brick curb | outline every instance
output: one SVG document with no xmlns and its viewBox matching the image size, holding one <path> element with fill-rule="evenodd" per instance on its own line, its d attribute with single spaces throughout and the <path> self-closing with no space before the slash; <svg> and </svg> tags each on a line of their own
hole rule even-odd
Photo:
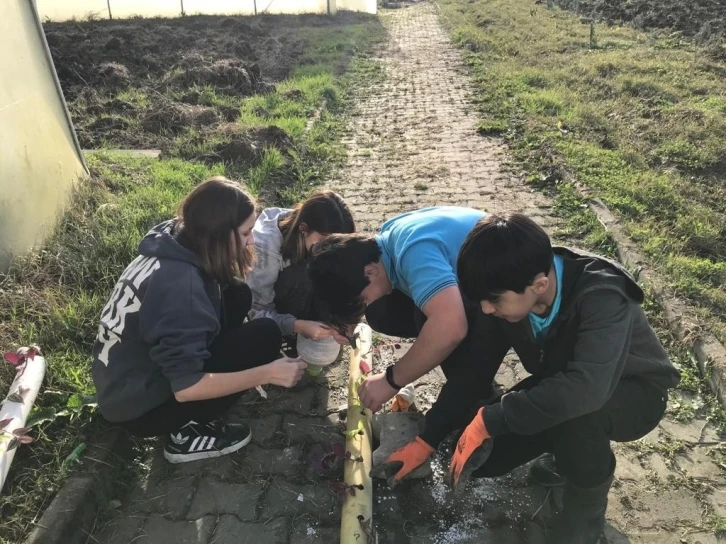
<svg viewBox="0 0 726 544">
<path fill-rule="evenodd" d="M 690 316 L 689 308 L 680 300 L 675 297 L 658 276 L 648 265 L 646 259 L 624 232 L 617 218 L 599 198 L 590 199 L 590 208 L 596 215 L 605 228 L 609 232 L 616 244 L 619 260 L 630 268 L 638 271 L 639 277 L 644 279 L 652 286 L 655 299 L 664 311 L 669 327 L 694 355 L 701 373 L 708 381 L 710 387 L 722 405 L 726 408 L 726 349 L 713 334 L 700 328 Z"/>
<path fill-rule="evenodd" d="M 103 431 L 85 451 L 82 458 L 82 465 L 63 485 L 26 540 L 24 544 L 84 544 L 88 542 L 97 514 L 109 501 L 114 490 L 115 476 L 134 459 L 133 444 L 126 432 L 116 426 Z"/>
</svg>

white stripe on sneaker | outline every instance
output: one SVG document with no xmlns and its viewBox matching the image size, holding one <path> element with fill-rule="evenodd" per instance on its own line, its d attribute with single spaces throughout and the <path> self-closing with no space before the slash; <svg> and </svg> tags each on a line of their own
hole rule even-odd
<svg viewBox="0 0 726 544">
<path fill-rule="evenodd" d="M 195 438 L 191 445 L 189 449 L 189 451 L 195 451 L 197 445 L 202 437 L 199 436 Z"/>
<path fill-rule="evenodd" d="M 211 437 L 207 445 L 207 449 L 209 449 L 211 450 L 216 440 L 216 437 Z"/>
<path fill-rule="evenodd" d="M 169 452 L 165 447 L 164 456 L 171 464 L 183 463 L 205 459 L 220 457 L 237 451 L 248 444 L 251 441 L 252 435 L 251 432 L 245 439 L 220 450 L 215 450 L 196 453 L 187 453 L 181 454 Z"/>
<path fill-rule="evenodd" d="M 205 447 L 209 438 L 210 437 L 204 436 L 201 441 L 197 450 L 198 451 L 202 451 L 206 449 Z"/>
</svg>

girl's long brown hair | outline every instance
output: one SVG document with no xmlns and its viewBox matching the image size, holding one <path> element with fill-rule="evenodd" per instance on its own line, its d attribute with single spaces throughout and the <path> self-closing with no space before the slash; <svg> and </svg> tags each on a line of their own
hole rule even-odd
<svg viewBox="0 0 726 544">
<path fill-rule="evenodd" d="M 251 247 L 242 247 L 243 243 L 239 236 L 237 229 L 255 211 L 255 200 L 239 183 L 216 175 L 199 184 L 185 199 L 181 204 L 178 211 L 180 222 L 177 236 L 181 244 L 197 254 L 202 269 L 212 278 L 225 285 L 244 279 L 254 260 L 254 253 Z"/>
<path fill-rule="evenodd" d="M 347 205 L 337 193 L 327 190 L 320 190 L 315 192 L 303 202 L 298 204 L 294 209 L 292 213 L 280 220 L 279 225 L 280 230 L 283 235 L 282 256 L 293 264 L 304 260 L 308 257 L 303 236 L 299 226 L 304 223 L 311 232 L 317 232 L 321 234 L 351 234 L 357 230 L 351 213 Z"/>
</svg>

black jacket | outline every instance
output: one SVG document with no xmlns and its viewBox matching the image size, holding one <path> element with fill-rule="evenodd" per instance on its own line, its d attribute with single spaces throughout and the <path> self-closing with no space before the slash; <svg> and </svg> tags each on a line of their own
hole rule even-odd
<svg viewBox="0 0 726 544">
<path fill-rule="evenodd" d="M 526 371 L 543 379 L 531 389 L 506 393 L 499 403 L 488 406 L 484 412 L 486 426 L 492 436 L 509 432 L 526 435 L 537 433 L 563 422 L 600 409 L 610 397 L 621 378 L 636 376 L 666 390 L 678 384 L 679 377 L 641 308 L 645 296 L 634 278 L 617 263 L 577 250 L 555 247 L 555 253 L 563 256 L 562 298 L 559 312 L 542 345 L 536 342 L 528 319 L 515 323 L 481 314 L 473 331 L 480 356 L 479 375 L 493 379 L 504 357 L 510 348 L 515 350 Z M 427 429 L 421 437 L 434 446 L 449 432 L 468 423 L 477 400 L 471 384 L 463 379 L 446 383 L 434 407 L 427 415 Z"/>
</svg>

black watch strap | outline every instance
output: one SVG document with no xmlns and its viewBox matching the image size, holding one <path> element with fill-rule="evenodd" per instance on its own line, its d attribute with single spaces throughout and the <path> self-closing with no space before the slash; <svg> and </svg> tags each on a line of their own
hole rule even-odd
<svg viewBox="0 0 726 544">
<path fill-rule="evenodd" d="M 386 380 L 390 387 L 391 387 L 398 391 L 402 389 L 403 386 L 400 386 L 396 384 L 393 378 L 393 371 L 394 365 L 391 365 L 386 368 L 385 374 Z"/>
</svg>

